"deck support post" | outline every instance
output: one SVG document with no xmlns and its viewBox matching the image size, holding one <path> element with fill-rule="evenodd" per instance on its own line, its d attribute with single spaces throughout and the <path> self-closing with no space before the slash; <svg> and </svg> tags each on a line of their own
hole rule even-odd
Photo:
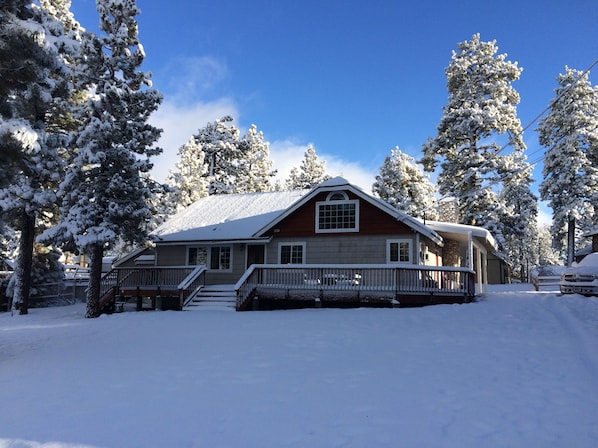
<svg viewBox="0 0 598 448">
<path fill-rule="evenodd" d="M 259 296 L 255 295 L 252 300 L 252 310 L 255 311 L 259 311 Z"/>
<path fill-rule="evenodd" d="M 137 311 L 141 311 L 142 309 L 143 304 L 142 300 L 143 300 L 140 292 L 140 288 L 141 287 L 137 286 Z"/>
<path fill-rule="evenodd" d="M 153 296 L 152 301 L 152 309 L 155 311 L 157 308 L 159 303 L 160 308 L 162 307 L 161 292 L 160 286 L 158 286 L 156 295 Z"/>
</svg>

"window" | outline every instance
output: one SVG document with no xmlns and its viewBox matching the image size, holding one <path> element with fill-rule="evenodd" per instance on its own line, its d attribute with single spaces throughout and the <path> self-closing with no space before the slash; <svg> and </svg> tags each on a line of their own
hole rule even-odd
<svg viewBox="0 0 598 448">
<path fill-rule="evenodd" d="M 280 264 L 304 264 L 305 248 L 305 243 L 281 243 L 279 246 L 279 256 Z"/>
<path fill-rule="evenodd" d="M 231 270 L 231 249 L 228 245 L 223 247 L 211 247 L 210 265 L 210 269 L 217 270 Z"/>
<path fill-rule="evenodd" d="M 188 253 L 188 265 L 203 265 L 213 270 L 231 270 L 231 246 L 215 246 L 210 248 L 202 247 L 190 247 Z"/>
<path fill-rule="evenodd" d="M 411 240 L 388 240 L 387 243 L 387 263 L 411 263 Z"/>
<path fill-rule="evenodd" d="M 359 202 L 356 200 L 348 200 L 346 194 L 339 192 L 334 192 L 329 195 L 326 201 L 316 202 L 316 232 L 324 233 L 325 232 L 358 232 L 359 208 Z"/>
<path fill-rule="evenodd" d="M 327 200 L 328 201 L 348 200 L 348 197 L 346 193 L 344 192 L 333 192 L 328 195 Z"/>
<path fill-rule="evenodd" d="M 203 247 L 193 247 L 189 248 L 188 255 L 188 265 L 203 265 L 207 267 L 208 261 L 207 249 Z"/>
</svg>

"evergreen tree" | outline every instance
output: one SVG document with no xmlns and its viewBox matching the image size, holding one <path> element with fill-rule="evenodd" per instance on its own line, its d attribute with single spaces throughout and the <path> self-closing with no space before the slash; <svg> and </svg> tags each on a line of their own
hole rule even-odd
<svg viewBox="0 0 598 448">
<path fill-rule="evenodd" d="M 207 165 L 208 189 L 208 194 L 215 194 L 232 193 L 237 172 L 237 168 L 240 159 L 238 146 L 239 138 L 239 131 L 234 125 L 230 124 L 233 120 L 231 116 L 226 116 L 221 119 L 207 125 L 203 128 L 199 130 L 195 137 L 196 144 L 200 147 L 204 154 L 204 161 Z"/>
<path fill-rule="evenodd" d="M 160 207 L 168 214 L 172 214 L 185 208 L 198 199 L 207 195 L 229 193 L 246 193 L 270 191 L 274 190 L 273 179 L 276 173 L 272 168 L 273 163 L 270 159 L 268 143 L 264 141 L 263 133 L 253 124 L 242 138 L 238 129 L 232 123 L 232 118 L 228 116 L 205 126 L 184 145 L 179 149 L 179 160 L 176 164 L 174 172 L 170 173 L 166 182 L 170 189 L 159 202 L 164 205 Z"/>
<path fill-rule="evenodd" d="M 538 232 L 536 240 L 537 244 L 536 248 L 537 252 L 538 265 L 542 266 L 547 265 L 562 265 L 563 260 L 561 255 L 553 248 L 551 232 L 550 231 L 550 226 L 546 225 L 543 225 L 538 227 Z"/>
<path fill-rule="evenodd" d="M 470 40 L 458 44 L 459 52 L 453 52 L 451 61 L 446 70 L 449 99 L 437 130 L 437 136 L 427 141 L 423 148 L 424 156 L 423 161 L 426 171 L 433 171 L 439 163 L 441 169 L 438 179 L 440 195 L 456 197 L 460 210 L 461 223 L 479 225 L 491 229 L 500 227 L 496 210 L 504 208 L 491 186 L 497 182 L 503 163 L 500 146 L 494 139 L 500 135 L 507 135 L 514 150 L 526 149 L 521 137 L 522 128 L 516 113 L 516 106 L 519 102 L 519 95 L 510 84 L 518 79 L 522 70 L 514 63 L 506 60 L 506 54 L 497 54 L 496 41 L 482 42 L 478 33 Z"/>
<path fill-rule="evenodd" d="M 274 190 L 274 184 L 273 180 L 277 172 L 272 169 L 273 163 L 270 158 L 269 143 L 264 140 L 263 131 L 258 131 L 256 125 L 251 125 L 246 135 L 242 137 L 239 143 L 240 157 L 241 157 L 235 182 L 234 193 L 266 192 Z"/>
<path fill-rule="evenodd" d="M 543 172 L 544 178 L 540 185 L 541 199 L 548 202 L 553 211 L 553 221 L 551 229 L 555 249 L 562 254 L 565 252 L 568 220 L 570 216 L 576 220 L 576 227 L 579 236 L 592 229 L 598 222 L 598 90 L 590 84 L 588 74 L 565 66 L 565 72 L 557 77 L 558 86 L 555 90 L 555 97 L 546 116 L 540 121 L 538 129 L 540 144 L 546 148 Z"/>
<path fill-rule="evenodd" d="M 112 246 L 120 236 L 126 242 L 143 242 L 147 235 L 147 223 L 151 220 L 152 211 L 148 204 L 155 186 L 147 174 L 151 168 L 150 157 L 159 154 L 161 150 L 153 147 L 162 131 L 148 124 L 149 115 L 156 110 L 161 100 L 160 94 L 151 88 L 149 75 L 138 70 L 145 56 L 138 38 L 137 16 L 139 11 L 134 0 L 97 0 L 102 36 L 86 35 L 83 45 L 86 61 L 80 68 L 93 84 L 81 116 L 83 121 L 75 141 L 76 155 L 61 185 L 60 191 L 63 219 L 48 236 L 58 238 L 64 242 L 71 242 L 82 252 L 90 256 L 90 281 L 87 297 L 87 317 L 96 317 L 100 314 L 99 301 L 102 261 L 104 250 Z"/>
<path fill-rule="evenodd" d="M 309 189 L 330 178 L 330 176 L 326 174 L 326 161 L 319 161 L 315 149 L 310 144 L 304 154 L 304 158 L 299 168 L 293 167 L 289 176 L 285 183 L 285 189 L 290 190 Z"/>
<path fill-rule="evenodd" d="M 513 275 L 526 282 L 528 266 L 535 266 L 538 261 L 537 245 L 538 241 L 538 231 L 537 226 L 538 208 L 537 197 L 531 192 L 532 176 L 532 166 L 526 162 L 525 157 L 521 152 L 517 151 L 505 158 L 503 181 L 503 188 L 500 194 L 500 202 L 505 205 L 506 211 L 500 218 L 501 227 L 500 231 L 503 251 L 513 268 Z"/>
<path fill-rule="evenodd" d="M 51 11 L 26 1 L 4 2 L 0 8 L 0 70 L 3 79 L 0 85 L 0 143 L 1 147 L 0 190 L 0 209 L 6 221 L 19 230 L 19 248 L 15 267 L 13 300 L 19 304 L 21 314 L 27 314 L 30 291 L 34 241 L 38 224 L 47 211 L 50 215 L 56 201 L 55 190 L 64 167 L 65 124 L 68 120 L 71 91 L 69 65 L 77 46 L 76 41 L 71 34 L 66 32 L 64 24 L 53 15 L 57 7 L 65 14 L 68 10 L 68 2 L 54 0 L 55 10 Z M 50 4 L 43 0 L 42 6 Z"/>
<path fill-rule="evenodd" d="M 435 196 L 436 188 L 417 165 L 414 158 L 402 152 L 397 147 L 391 151 L 391 155 L 386 157 L 374 184 L 372 188 L 372 192 L 391 205 L 411 216 L 424 218 L 437 221 L 438 217 Z"/>
<path fill-rule="evenodd" d="M 179 160 L 175 165 L 175 171 L 170 173 L 166 180 L 166 184 L 170 187 L 169 191 L 165 193 L 164 197 L 168 199 L 164 203 L 168 204 L 164 211 L 168 216 L 184 209 L 197 200 L 208 195 L 208 186 L 209 180 L 207 176 L 209 168 L 205 160 L 205 154 L 201 146 L 193 136 L 178 150 Z"/>
</svg>

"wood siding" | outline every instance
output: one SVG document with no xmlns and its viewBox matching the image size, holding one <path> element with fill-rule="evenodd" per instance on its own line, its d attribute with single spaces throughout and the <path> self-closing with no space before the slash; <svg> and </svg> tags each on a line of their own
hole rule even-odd
<svg viewBox="0 0 598 448">
<path fill-rule="evenodd" d="M 282 220 L 275 228 L 266 232 L 265 236 L 288 237 L 306 237 L 310 236 L 321 235 L 315 231 L 317 202 L 325 201 L 329 192 L 323 192 L 315 197 L 297 210 L 296 212 Z M 366 201 L 360 199 L 359 208 L 359 235 L 414 235 L 414 231 L 408 226 L 392 217 L 373 205 Z M 326 235 L 333 238 L 342 235 L 346 235 L 355 234 L 355 232 L 334 232 Z M 354 195 L 348 192 L 349 199 L 359 199 Z"/>
<path fill-rule="evenodd" d="M 412 252 L 416 251 L 415 237 L 413 234 L 407 235 L 367 235 L 363 236 L 359 234 L 319 234 L 315 236 L 302 238 L 298 237 L 283 237 L 278 235 L 268 244 L 266 263 L 279 264 L 279 243 L 306 243 L 305 252 L 305 263 L 314 264 L 322 263 L 327 264 L 386 264 L 386 245 L 388 239 L 411 239 Z M 411 253 L 413 262 L 416 253 Z"/>
<path fill-rule="evenodd" d="M 166 245 L 164 246 L 157 246 L 157 250 L 158 254 L 157 259 L 157 265 L 162 266 L 182 266 L 187 265 L 187 246 L 174 246 Z"/>
</svg>

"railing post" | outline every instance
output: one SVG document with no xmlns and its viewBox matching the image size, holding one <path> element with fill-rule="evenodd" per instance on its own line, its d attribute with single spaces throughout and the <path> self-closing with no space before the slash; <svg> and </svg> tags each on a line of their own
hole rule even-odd
<svg viewBox="0 0 598 448">
<path fill-rule="evenodd" d="M 158 286 L 156 295 L 153 296 L 152 302 L 152 306 L 153 310 L 156 310 L 158 299 L 160 300 L 160 306 L 161 304 L 161 289 L 159 284 Z"/>
</svg>

